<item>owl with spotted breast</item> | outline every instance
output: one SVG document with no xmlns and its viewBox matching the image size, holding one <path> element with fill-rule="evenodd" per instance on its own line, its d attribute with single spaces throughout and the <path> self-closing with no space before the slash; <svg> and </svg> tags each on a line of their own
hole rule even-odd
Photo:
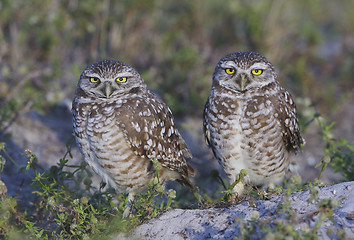
<svg viewBox="0 0 354 240">
<path fill-rule="evenodd" d="M 127 205 L 123 215 L 127 217 L 130 213 L 131 205 L 135 195 L 144 191 L 146 187 L 153 179 L 153 160 L 158 160 L 162 167 L 158 175 L 160 182 L 175 180 L 186 186 L 193 187 L 189 177 L 195 172 L 187 163 L 185 158 L 191 158 L 191 154 L 175 125 L 171 111 L 162 100 L 148 90 L 144 81 L 138 72 L 130 66 L 120 61 L 114 60 L 103 60 L 88 66 L 81 74 L 72 105 L 74 135 L 84 159 L 93 170 L 108 184 L 119 191 L 128 193 Z"/>
<path fill-rule="evenodd" d="M 244 182 L 256 185 L 265 185 L 272 187 L 281 182 L 288 168 L 292 152 L 297 152 L 301 147 L 303 140 L 300 133 L 295 104 L 289 92 L 282 88 L 277 80 L 277 74 L 272 64 L 261 54 L 253 52 L 234 52 L 223 57 L 217 64 L 213 76 L 211 93 L 205 105 L 203 116 L 203 130 L 207 142 L 228 177 L 230 184 L 234 182 L 242 169 L 248 170 Z M 240 196 L 244 189 L 244 183 L 240 182 L 235 185 L 233 191 L 236 196 Z"/>
</svg>

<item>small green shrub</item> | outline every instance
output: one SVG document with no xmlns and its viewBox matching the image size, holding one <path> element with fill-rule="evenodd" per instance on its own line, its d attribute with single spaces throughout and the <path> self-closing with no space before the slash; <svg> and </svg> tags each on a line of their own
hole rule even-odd
<svg viewBox="0 0 354 240">
<path fill-rule="evenodd" d="M 299 113 L 299 122 L 302 130 L 305 131 L 310 124 L 316 124 L 319 129 L 319 133 L 321 137 L 321 140 L 324 144 L 324 154 L 321 160 L 316 167 L 322 166 L 320 174 L 317 180 L 320 180 L 322 175 L 323 171 L 329 166 L 333 167 L 334 172 L 340 172 L 343 176 L 343 180 L 348 181 L 354 180 L 354 145 L 349 143 L 347 139 L 343 138 L 336 138 L 333 132 L 333 128 L 335 125 L 335 121 L 327 125 L 326 120 L 317 110 L 317 106 L 311 102 L 311 100 L 307 98 L 304 99 L 297 99 L 297 104 L 301 110 Z"/>
<path fill-rule="evenodd" d="M 322 165 L 322 169 L 321 173 L 326 168 L 328 164 L 333 167 L 334 172 L 339 172 L 343 174 L 344 180 L 349 181 L 354 181 L 354 145 L 349 144 L 347 139 L 336 139 L 331 131 L 335 123 L 333 122 L 327 126 L 321 117 L 317 117 L 317 121 L 321 129 L 321 133 L 322 139 L 325 144 L 324 148 L 325 154 L 320 163 L 316 167 Z"/>
<path fill-rule="evenodd" d="M 33 188 L 34 200 L 20 207 L 14 198 L 3 196 L 0 201 L 0 236 L 7 240 L 16 235 L 21 236 L 25 234 L 27 239 L 86 239 L 107 236 L 121 232 L 126 232 L 137 225 L 170 209 L 174 202 L 177 193 L 172 189 L 166 192 L 165 188 L 158 180 L 158 172 L 162 165 L 158 161 L 154 161 L 154 179 L 147 187 L 146 193 L 139 194 L 133 204 L 134 214 L 128 219 L 122 218 L 127 198 L 126 194 L 116 193 L 114 189 L 108 187 L 102 182 L 98 189 L 92 185 L 91 174 L 84 161 L 79 165 L 70 165 L 71 154 L 69 148 L 64 157 L 60 159 L 58 163 L 47 170 L 41 171 L 38 165 L 36 156 L 28 149 L 25 153 L 28 160 L 27 165 L 21 168 L 22 171 L 33 171 Z M 1 144 L 0 149 L 11 161 L 15 162 L 6 151 L 5 144 Z M 4 165 L 1 160 L 0 167 Z M 4 159 L 1 154 L 0 160 Z"/>
</svg>

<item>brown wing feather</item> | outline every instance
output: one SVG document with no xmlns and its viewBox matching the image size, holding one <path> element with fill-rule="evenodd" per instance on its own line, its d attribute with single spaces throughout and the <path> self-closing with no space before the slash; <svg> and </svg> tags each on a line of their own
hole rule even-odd
<svg viewBox="0 0 354 240">
<path fill-rule="evenodd" d="M 209 98 L 208 98 L 204 108 L 203 115 L 203 128 L 204 136 L 206 143 L 209 147 L 211 147 L 210 138 L 210 134 L 208 126 L 208 119 L 206 115 L 207 115 L 207 112 L 209 108 Z"/>
<path fill-rule="evenodd" d="M 148 91 L 142 96 L 131 97 L 128 102 L 124 103 L 119 109 L 119 115 L 124 115 L 127 117 L 121 118 L 117 118 L 119 122 L 119 125 L 131 147 L 136 154 L 150 160 L 155 159 L 159 160 L 164 167 L 180 172 L 182 176 L 188 177 L 193 172 L 186 162 L 185 157 L 191 157 L 191 154 L 185 143 L 174 124 L 172 113 L 166 105 L 152 93 Z"/>
<path fill-rule="evenodd" d="M 278 96 L 280 101 L 280 105 L 277 109 L 282 128 L 283 138 L 286 147 L 289 152 L 296 152 L 301 149 L 303 143 L 303 139 L 300 134 L 300 130 L 297 118 L 296 107 L 294 102 L 289 92 L 282 88 L 281 88 Z"/>
</svg>

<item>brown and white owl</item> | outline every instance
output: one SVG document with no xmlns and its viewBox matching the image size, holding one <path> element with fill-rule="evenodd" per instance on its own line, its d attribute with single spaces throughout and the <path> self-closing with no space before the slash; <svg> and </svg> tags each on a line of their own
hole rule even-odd
<svg viewBox="0 0 354 240">
<path fill-rule="evenodd" d="M 272 64 L 263 56 L 254 52 L 234 52 L 223 57 L 217 64 L 213 75 L 212 90 L 204 109 L 203 120 L 203 127 L 206 140 L 228 177 L 231 185 L 236 179 L 236 175 L 243 169 L 247 170 L 246 183 L 251 183 L 257 185 L 266 185 L 273 187 L 281 182 L 288 168 L 292 152 L 297 152 L 301 147 L 303 140 L 301 136 L 294 102 L 289 92 L 282 88 L 277 80 L 277 74 Z M 242 195 L 244 184 L 239 182 L 232 191 L 238 195 Z"/>
<path fill-rule="evenodd" d="M 129 193 L 127 206 L 124 212 L 125 217 L 129 215 L 131 203 L 134 199 L 134 195 L 145 190 L 145 186 L 153 179 L 153 167 L 152 160 L 157 159 L 163 166 L 158 176 L 161 182 L 172 180 L 178 180 L 181 184 L 193 187 L 189 177 L 195 172 L 186 162 L 186 158 L 190 158 L 191 154 L 176 127 L 170 110 L 163 101 L 148 90 L 144 81 L 138 72 L 128 65 L 120 61 L 112 60 L 103 60 L 88 66 L 82 73 L 75 94 L 72 106 L 74 133 L 84 159 L 103 180 L 111 186 L 120 191 Z"/>
</svg>

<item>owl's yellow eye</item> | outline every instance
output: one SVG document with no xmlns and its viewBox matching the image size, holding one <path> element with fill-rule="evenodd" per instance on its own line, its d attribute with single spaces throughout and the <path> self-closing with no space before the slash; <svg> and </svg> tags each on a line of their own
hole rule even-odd
<svg viewBox="0 0 354 240">
<path fill-rule="evenodd" d="M 123 83 L 127 81 L 127 77 L 119 77 L 115 80 L 118 82 Z"/>
<path fill-rule="evenodd" d="M 263 73 L 263 70 L 259 69 L 255 69 L 250 72 L 254 75 L 259 75 Z"/>
<path fill-rule="evenodd" d="M 230 75 L 235 73 L 235 69 L 231 68 L 227 68 L 226 67 L 225 72 Z"/>
<path fill-rule="evenodd" d="M 97 83 L 101 80 L 97 77 L 90 77 L 90 82 L 93 83 Z"/>
</svg>

